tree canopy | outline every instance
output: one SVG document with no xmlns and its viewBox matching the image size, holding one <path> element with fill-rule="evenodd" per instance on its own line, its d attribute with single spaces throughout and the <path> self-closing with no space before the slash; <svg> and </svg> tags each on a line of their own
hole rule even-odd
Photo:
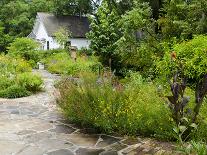
<svg viewBox="0 0 207 155">
<path fill-rule="evenodd" d="M 111 59 L 113 69 L 119 70 L 121 72 L 126 69 L 131 69 L 136 71 L 140 71 L 147 74 L 151 71 L 155 60 L 163 59 L 165 48 L 173 49 L 173 44 L 186 40 L 192 39 L 194 35 L 205 34 L 207 33 L 207 1 L 203 0 L 192 0 L 188 1 L 184 0 L 60 0 L 1 0 L 0 3 L 1 8 L 0 9 L 0 50 L 5 51 L 8 44 L 18 37 L 25 37 L 31 32 L 37 12 L 53 12 L 58 16 L 65 15 L 88 16 L 91 22 L 90 26 L 91 30 L 87 35 L 91 42 L 91 47 L 90 47 L 105 65 L 109 65 L 109 60 Z"/>
<path fill-rule="evenodd" d="M 1 35 L 4 39 L 3 43 L 0 43 L 0 49 L 1 51 L 5 51 L 6 47 L 12 40 L 18 37 L 25 37 L 31 32 L 37 12 L 51 12 L 53 9 L 53 4 L 52 0 L 44 1 L 46 0 L 34 0 L 30 1 L 22 0 L 2 0 L 0 3 L 0 14 L 1 28 Z"/>
</svg>

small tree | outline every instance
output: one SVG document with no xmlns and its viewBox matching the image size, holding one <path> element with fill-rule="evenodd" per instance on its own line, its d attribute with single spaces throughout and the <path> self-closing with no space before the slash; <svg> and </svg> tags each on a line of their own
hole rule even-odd
<svg viewBox="0 0 207 155">
<path fill-rule="evenodd" d="M 158 67 L 161 74 L 168 78 L 172 94 L 172 96 L 167 96 L 169 102 L 169 106 L 172 112 L 172 116 L 177 125 L 184 125 L 182 119 L 186 117 L 189 121 L 189 123 L 198 123 L 198 116 L 204 99 L 207 94 L 207 56 L 206 58 L 207 52 L 207 36 L 198 36 L 193 39 L 189 41 L 178 44 L 174 46 L 174 52 L 170 54 L 167 52 L 162 61 L 158 63 Z M 193 109 L 188 107 L 189 97 L 185 96 L 185 89 L 188 85 L 195 93 L 195 104 Z"/>
<path fill-rule="evenodd" d="M 69 39 L 70 36 L 71 38 L 71 34 L 66 28 L 62 27 L 61 28 L 60 27 L 58 31 L 54 33 L 55 39 L 61 46 L 63 49 L 64 47 L 68 41 Z"/>
<path fill-rule="evenodd" d="M 37 52 L 39 45 L 36 41 L 35 41 L 29 38 L 18 38 L 13 41 L 15 42 L 12 42 L 8 48 L 8 53 L 13 56 L 19 56 L 25 59 L 26 60 L 32 60 L 36 61 L 38 58 L 36 50 Z"/>
<path fill-rule="evenodd" d="M 111 63 L 113 69 L 120 67 L 118 55 L 114 52 L 117 46 L 114 44 L 120 37 L 121 32 L 120 32 L 118 24 L 118 20 L 122 17 L 120 17 L 115 9 L 110 9 L 110 8 L 109 4 L 105 1 L 103 1 L 101 5 L 97 11 L 96 16 L 90 18 L 91 22 L 90 26 L 91 30 L 88 34 L 88 37 L 91 41 L 91 49 L 94 50 L 96 55 L 100 56 L 100 60 L 104 65 L 109 66 L 111 66 L 110 65 L 109 61 L 112 60 Z"/>
<path fill-rule="evenodd" d="M 147 74 L 150 68 L 152 68 L 153 63 L 152 59 L 157 56 L 158 51 L 157 46 L 158 46 L 158 42 L 155 38 L 156 36 L 153 29 L 154 29 L 154 21 L 151 19 L 152 11 L 148 3 L 144 3 L 136 2 L 132 10 L 127 12 L 125 15 L 123 15 L 121 20 L 119 20 L 119 25 L 121 25 L 122 29 L 122 35 L 120 39 L 116 42 L 116 53 L 118 53 L 121 59 L 120 59 L 123 65 L 123 69 L 124 68 L 141 72 L 148 75 L 150 74 Z"/>
</svg>

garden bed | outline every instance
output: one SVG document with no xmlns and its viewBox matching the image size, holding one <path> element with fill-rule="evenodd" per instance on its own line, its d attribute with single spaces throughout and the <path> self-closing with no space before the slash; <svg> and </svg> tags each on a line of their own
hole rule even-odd
<svg viewBox="0 0 207 155">
<path fill-rule="evenodd" d="M 32 73 L 32 69 L 28 63 L 24 60 L 20 58 L 13 58 L 9 56 L 1 55 L 3 56 L 0 56 L 0 95 L 1 98 L 16 98 L 28 96 L 41 90 L 41 85 L 42 87 L 43 82 L 40 76 L 36 74 Z"/>
</svg>

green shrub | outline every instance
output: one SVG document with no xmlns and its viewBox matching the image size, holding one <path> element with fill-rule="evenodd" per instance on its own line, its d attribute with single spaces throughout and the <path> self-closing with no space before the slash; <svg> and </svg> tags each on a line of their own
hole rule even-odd
<svg viewBox="0 0 207 155">
<path fill-rule="evenodd" d="M 16 98 L 23 97 L 31 95 L 31 94 L 30 92 L 26 90 L 26 88 L 19 85 L 15 85 L 17 84 L 13 85 L 5 89 L 0 91 L 0 97 L 5 98 Z"/>
<path fill-rule="evenodd" d="M 60 53 L 54 54 L 44 60 L 44 64 L 45 63 L 48 70 L 52 73 L 62 74 L 71 75 L 77 75 L 81 72 L 98 72 L 98 68 L 100 65 L 100 64 L 96 59 L 95 57 L 88 57 L 90 58 L 84 57 L 78 57 L 76 62 L 74 62 L 66 52 L 62 52 L 64 53 Z"/>
<path fill-rule="evenodd" d="M 172 130 L 174 124 L 167 106 L 162 98 L 158 95 L 157 88 L 152 82 L 148 83 L 143 79 L 141 75 L 136 73 L 131 73 L 127 83 L 125 85 L 126 89 L 125 90 L 125 94 L 127 94 L 127 99 L 129 103 L 132 110 L 129 114 L 131 118 L 130 119 L 134 121 L 130 124 L 132 129 L 133 128 L 144 135 L 150 136 L 154 135 L 153 136 L 161 138 L 166 138 L 173 139 L 173 135 Z"/>
<path fill-rule="evenodd" d="M 43 83 L 43 81 L 39 75 L 37 75 L 30 73 L 23 73 L 18 75 L 17 76 L 17 81 L 18 85 L 22 86 L 22 87 L 26 88 L 27 91 L 33 92 L 37 92 L 41 90 L 41 87 Z"/>
<path fill-rule="evenodd" d="M 206 58 L 207 50 L 207 36 L 195 36 L 193 40 L 183 42 L 179 44 L 174 45 L 173 49 L 174 51 L 173 52 L 167 51 L 166 51 L 165 55 L 161 61 L 157 63 L 157 72 L 159 72 L 159 74 L 163 75 L 166 77 L 170 77 L 176 72 L 181 70 L 182 68 L 184 76 L 188 78 L 190 82 L 195 83 L 201 79 L 207 72 L 207 56 Z"/>
<path fill-rule="evenodd" d="M 29 38 L 17 38 L 13 43 L 12 42 L 8 48 L 8 51 L 9 55 L 16 56 L 20 56 L 20 57 L 25 59 L 26 60 L 34 60 L 36 63 L 38 60 L 38 55 L 37 51 L 39 46 L 38 43 L 33 40 Z"/>
<path fill-rule="evenodd" d="M 20 58 L 13 58 L 7 55 L 1 55 L 0 58 L 0 71 L 1 75 L 8 75 L 25 72 L 30 72 L 32 70 L 31 66 L 27 63 L 28 62 Z"/>
<path fill-rule="evenodd" d="M 207 153 L 207 148 L 206 144 L 202 142 L 191 141 L 189 142 L 188 143 L 184 145 L 178 146 L 177 151 L 178 149 L 179 153 L 186 155 L 195 155 L 193 154 L 198 155 L 206 155 Z"/>
<path fill-rule="evenodd" d="M 40 60 L 41 61 L 46 61 L 44 60 L 51 56 L 59 53 L 66 53 L 68 52 L 64 49 L 52 49 L 50 50 L 39 50 L 38 52 Z"/>
<path fill-rule="evenodd" d="M 14 84 L 14 80 L 13 79 L 9 79 L 9 78 L 4 76 L 0 76 L 0 90 L 6 89 L 7 88 Z"/>
<path fill-rule="evenodd" d="M 203 114 L 199 111 L 202 111 L 203 103 L 207 94 L 207 56 L 206 58 L 207 50 L 207 36 L 195 36 L 192 40 L 183 42 L 175 45 L 173 48 L 174 51 L 170 53 L 168 50 L 165 55 L 163 59 L 158 63 L 157 67 L 159 72 L 161 76 L 168 80 L 171 92 L 171 94 L 166 96 L 169 101 L 169 106 L 171 110 L 172 117 L 176 123 L 177 127 L 182 126 L 187 129 L 182 133 L 182 138 L 185 140 L 191 138 L 198 137 L 202 137 L 201 135 L 207 131 L 202 129 L 204 125 L 206 114 Z M 194 94 L 194 97 L 186 95 L 185 90 L 189 87 Z M 194 126 L 198 126 L 198 128 L 195 132 L 192 124 Z M 189 104 L 190 99 L 191 99 L 193 104 Z M 207 138 L 205 135 L 203 138 Z M 188 120 L 187 122 L 183 120 Z M 203 133 L 199 134 L 198 132 Z"/>
<path fill-rule="evenodd" d="M 92 56 L 94 53 L 92 49 L 82 48 L 79 50 L 78 49 L 78 53 L 77 51 L 78 55 L 82 56 L 80 55 L 83 55 Z"/>
<path fill-rule="evenodd" d="M 15 98 L 27 96 L 40 90 L 43 82 L 40 76 L 32 74 L 31 71 L 32 69 L 28 63 L 24 60 L 20 58 L 14 58 L 7 55 L 1 55 L 0 58 L 0 97 L 9 98 Z"/>
<path fill-rule="evenodd" d="M 115 87 L 111 85 L 110 80 L 102 79 L 102 84 L 97 83 L 97 77 L 93 75 L 83 74 L 80 81 L 78 83 L 74 83 L 69 81 L 65 81 L 61 84 L 59 86 L 61 97 L 58 102 L 62 110 L 68 119 L 83 124 L 87 125 L 91 125 L 103 131 L 111 133 L 112 132 L 118 132 L 123 134 L 138 135 L 142 135 L 169 139 L 173 139 L 173 131 L 172 133 L 173 123 L 170 114 L 162 99 L 158 96 L 154 84 L 144 82 L 140 76 L 134 75 L 129 79 L 124 88 L 119 85 Z"/>
</svg>

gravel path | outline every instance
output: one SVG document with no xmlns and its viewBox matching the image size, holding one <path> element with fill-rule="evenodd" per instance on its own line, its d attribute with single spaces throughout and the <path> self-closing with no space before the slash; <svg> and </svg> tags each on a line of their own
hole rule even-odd
<svg viewBox="0 0 207 155">
<path fill-rule="evenodd" d="M 131 140 L 126 137 L 119 137 L 102 134 L 98 134 L 93 131 L 93 129 L 84 129 L 76 127 L 76 125 L 68 123 L 62 116 L 56 105 L 56 91 L 54 87 L 54 83 L 59 77 L 51 74 L 44 70 L 36 71 L 44 78 L 44 90 L 46 91 L 31 96 L 17 99 L 0 99 L 0 155 L 100 155 L 131 155 L 154 154 L 174 154 L 170 151 L 172 146 L 169 143 L 159 142 L 149 139 L 136 138 Z"/>
</svg>

